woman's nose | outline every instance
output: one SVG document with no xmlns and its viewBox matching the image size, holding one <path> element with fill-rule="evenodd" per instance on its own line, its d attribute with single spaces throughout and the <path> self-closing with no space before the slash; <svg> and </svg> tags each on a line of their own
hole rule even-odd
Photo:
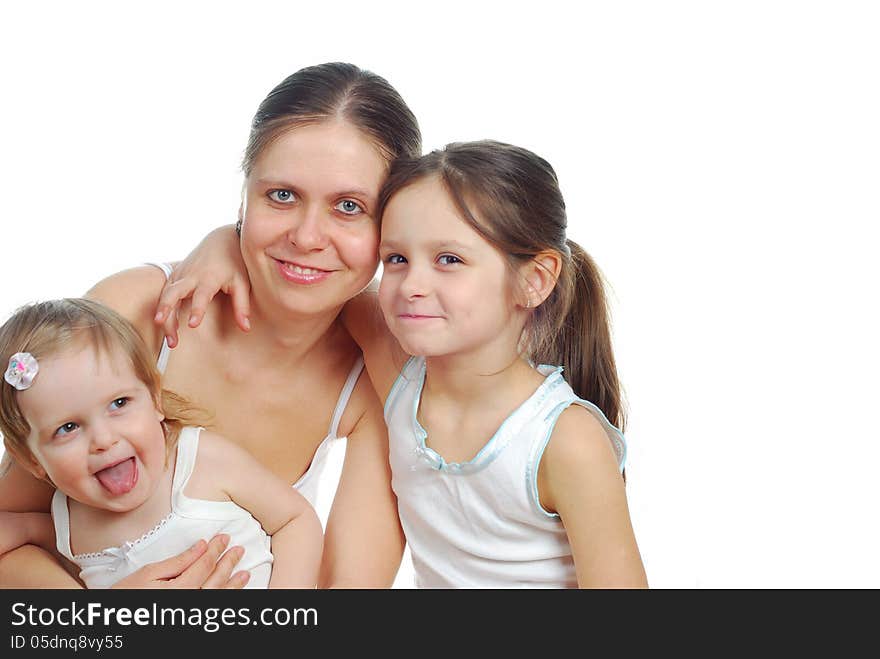
<svg viewBox="0 0 880 659">
<path fill-rule="evenodd" d="M 322 210 L 315 205 L 307 206 L 294 218 L 294 222 L 288 233 L 289 241 L 305 252 L 326 248 L 328 241 Z"/>
</svg>

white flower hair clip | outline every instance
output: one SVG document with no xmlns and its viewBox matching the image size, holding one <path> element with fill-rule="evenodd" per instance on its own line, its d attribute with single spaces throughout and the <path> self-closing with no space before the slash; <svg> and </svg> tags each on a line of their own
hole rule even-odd
<svg viewBox="0 0 880 659">
<path fill-rule="evenodd" d="M 30 353 L 24 352 L 13 354 L 9 361 L 8 367 L 4 375 L 5 381 L 20 391 L 28 389 L 31 385 L 38 372 L 39 368 L 37 361 Z"/>
</svg>

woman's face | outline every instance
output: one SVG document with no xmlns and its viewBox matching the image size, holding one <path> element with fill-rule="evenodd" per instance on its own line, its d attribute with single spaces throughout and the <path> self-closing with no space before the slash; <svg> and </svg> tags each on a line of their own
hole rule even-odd
<svg viewBox="0 0 880 659">
<path fill-rule="evenodd" d="M 365 287 L 373 277 L 377 266 L 378 224 L 374 217 L 378 193 L 387 173 L 388 164 L 375 145 L 358 129 L 345 121 L 331 121 L 291 128 L 270 143 L 255 161 L 247 180 L 242 209 L 243 217 L 241 248 L 250 279 L 255 305 L 278 305 L 295 314 L 310 315 L 336 310 Z"/>
</svg>

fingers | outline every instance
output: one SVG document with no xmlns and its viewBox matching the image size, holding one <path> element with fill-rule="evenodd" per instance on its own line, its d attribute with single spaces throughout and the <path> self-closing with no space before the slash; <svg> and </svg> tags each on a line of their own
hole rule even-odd
<svg viewBox="0 0 880 659">
<path fill-rule="evenodd" d="M 236 277 L 233 281 L 228 292 L 232 299 L 233 310 L 236 321 L 240 328 L 244 331 L 249 331 L 250 327 L 249 314 L 250 314 L 249 303 L 249 281 L 241 277 Z"/>
<path fill-rule="evenodd" d="M 177 312 L 181 302 L 192 295 L 194 286 L 191 280 L 185 279 L 167 282 L 160 295 L 154 319 L 154 323 L 162 325 L 164 333 L 170 348 L 176 347 L 178 340 L 178 325 Z"/>
<path fill-rule="evenodd" d="M 188 568 L 205 555 L 209 548 L 209 544 L 202 539 L 193 546 L 177 555 L 164 560 L 144 566 L 125 578 L 113 585 L 114 589 L 156 587 L 177 577 Z"/>
<path fill-rule="evenodd" d="M 247 571 L 240 571 L 233 575 L 224 587 L 226 589 L 243 589 L 249 581 L 250 577 L 250 573 Z"/>
<path fill-rule="evenodd" d="M 248 575 L 239 586 L 232 585 L 231 587 L 243 587 L 249 577 L 249 573 L 245 572 L 240 572 L 236 574 L 237 579 L 230 579 L 233 570 L 244 554 L 244 548 L 237 546 L 230 549 L 224 554 L 216 564 L 212 572 L 202 585 L 202 589 L 214 589 L 230 587 L 233 581 L 237 583 L 243 580 L 241 575 Z"/>
<path fill-rule="evenodd" d="M 229 539 L 228 534 L 220 534 L 213 537 L 208 544 L 207 549 L 201 556 L 179 574 L 174 580 L 174 588 L 201 588 L 212 573 L 219 558 L 228 545 Z"/>
<path fill-rule="evenodd" d="M 189 309 L 189 319 L 186 324 L 193 328 L 198 327 L 205 315 L 207 308 L 217 291 L 210 292 L 203 286 L 199 286 L 193 294 L 193 299 L 192 304 Z"/>
</svg>

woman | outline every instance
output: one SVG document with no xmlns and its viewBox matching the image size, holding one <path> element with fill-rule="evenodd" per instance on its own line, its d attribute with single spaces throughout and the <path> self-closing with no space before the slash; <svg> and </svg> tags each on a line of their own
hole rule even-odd
<svg viewBox="0 0 880 659">
<path fill-rule="evenodd" d="M 378 193 L 393 157 L 420 154 L 420 134 L 415 118 L 398 94 L 384 79 L 349 64 L 334 63 L 301 69 L 277 86 L 257 109 L 244 158 L 245 187 L 239 212 L 240 252 L 251 285 L 250 332 L 239 333 L 230 303 L 223 296 L 206 305 L 200 331 L 183 331 L 182 341 L 167 361 L 163 383 L 212 413 L 216 430 L 241 444 L 269 468 L 299 488 L 312 501 L 329 444 L 337 437 L 349 437 L 341 479 L 327 524 L 321 586 L 389 586 L 396 574 L 404 542 L 390 485 L 386 435 L 380 404 L 363 370 L 359 350 L 339 321 L 339 310 L 371 281 L 377 265 L 378 226 L 374 214 Z M 87 293 L 128 317 L 163 360 L 168 354 L 153 316 L 166 276 L 159 268 L 147 266 L 112 275 Z M 222 563 L 212 566 L 222 539 L 214 539 L 208 553 L 180 573 L 204 548 L 134 574 L 126 585 L 149 585 L 159 574 L 183 579 L 188 586 L 238 585 L 226 579 L 232 567 Z M 0 583 L 7 585 L 73 585 L 50 558 L 26 547 L 0 559 Z M 52 491 L 13 465 L 0 481 L 0 510 L 47 510 Z"/>
</svg>

